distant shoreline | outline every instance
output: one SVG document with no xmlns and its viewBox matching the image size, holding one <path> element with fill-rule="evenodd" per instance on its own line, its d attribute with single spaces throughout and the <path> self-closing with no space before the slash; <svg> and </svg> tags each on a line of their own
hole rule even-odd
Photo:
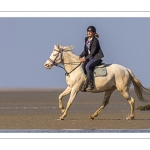
<svg viewBox="0 0 150 150">
<path fill-rule="evenodd" d="M 0 88 L 0 92 L 22 92 L 20 91 L 24 92 L 23 91 L 27 92 L 31 92 L 35 91 L 33 92 L 40 91 L 44 91 L 42 92 L 47 91 L 64 91 L 67 87 L 67 86 L 63 88 L 23 88 L 25 87 L 17 88 Z M 132 87 L 130 87 L 130 91 L 134 91 L 134 88 Z M 150 87 L 146 87 L 146 88 L 150 90 Z M 117 90 L 118 89 L 114 90 L 117 91 Z"/>
<path fill-rule="evenodd" d="M 0 88 L 0 92 L 15 92 L 19 91 L 17 92 L 22 91 L 30 91 L 28 92 L 33 91 L 61 91 L 66 89 L 64 88 Z"/>
</svg>

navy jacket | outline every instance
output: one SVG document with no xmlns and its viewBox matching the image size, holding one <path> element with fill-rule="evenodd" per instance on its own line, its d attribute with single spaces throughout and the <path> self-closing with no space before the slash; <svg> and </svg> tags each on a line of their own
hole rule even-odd
<svg viewBox="0 0 150 150">
<path fill-rule="evenodd" d="M 88 39 L 88 37 L 85 38 L 85 43 L 83 52 L 79 55 L 80 58 L 85 57 L 85 60 L 88 61 L 90 57 L 91 59 L 92 55 L 95 61 L 96 61 L 104 57 L 104 55 L 102 51 L 100 46 L 99 41 L 96 37 L 93 37 L 93 38 L 90 45 L 90 55 L 88 52 L 86 48 L 86 43 Z"/>
</svg>

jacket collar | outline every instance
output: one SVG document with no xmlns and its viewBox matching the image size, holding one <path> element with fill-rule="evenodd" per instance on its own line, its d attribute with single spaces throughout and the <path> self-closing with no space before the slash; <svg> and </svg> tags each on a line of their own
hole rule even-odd
<svg viewBox="0 0 150 150">
<path fill-rule="evenodd" d="M 93 37 L 91 41 L 93 41 L 95 37 Z M 88 37 L 86 37 L 86 42 L 88 39 Z"/>
</svg>

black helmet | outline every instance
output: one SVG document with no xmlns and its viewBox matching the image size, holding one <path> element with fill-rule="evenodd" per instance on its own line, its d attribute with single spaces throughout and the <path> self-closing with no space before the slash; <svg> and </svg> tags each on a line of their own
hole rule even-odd
<svg viewBox="0 0 150 150">
<path fill-rule="evenodd" d="M 96 33 L 96 28 L 93 26 L 89 26 L 87 29 L 87 31 L 91 31 Z"/>
</svg>

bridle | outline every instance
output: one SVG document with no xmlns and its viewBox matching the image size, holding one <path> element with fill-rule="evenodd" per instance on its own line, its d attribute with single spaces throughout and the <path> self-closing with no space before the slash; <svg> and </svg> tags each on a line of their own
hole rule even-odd
<svg viewBox="0 0 150 150">
<path fill-rule="evenodd" d="M 63 49 L 59 50 L 61 51 L 57 50 L 55 50 L 55 49 L 53 50 L 58 52 L 57 54 L 53 54 L 53 56 L 56 56 L 54 60 L 52 60 L 49 56 L 48 60 L 53 64 L 51 65 L 56 65 L 57 66 L 58 65 L 57 61 L 60 60 L 61 60 L 61 63 L 63 61 L 62 54 L 63 53 Z M 59 56 L 59 53 L 61 54 L 59 59 L 56 58 Z"/>
<path fill-rule="evenodd" d="M 55 49 L 53 50 L 58 52 L 59 53 L 52 55 L 55 56 L 56 56 L 54 60 L 52 60 L 49 56 L 48 60 L 53 64 L 51 65 L 54 65 L 61 68 L 65 70 L 66 73 L 64 74 L 68 76 L 68 75 L 81 65 L 81 63 L 79 62 L 65 63 L 63 61 L 63 52 L 65 51 L 66 52 L 70 50 L 66 50 L 62 49 L 58 50 Z M 58 64 L 60 63 L 56 63 L 59 61 L 58 60 L 60 60 L 63 65 L 66 64 L 72 64 L 70 65 L 76 64 L 80 64 L 76 66 L 73 70 L 68 73 L 64 67 Z M 59 54 L 60 52 L 60 58 L 58 58 Z"/>
</svg>

